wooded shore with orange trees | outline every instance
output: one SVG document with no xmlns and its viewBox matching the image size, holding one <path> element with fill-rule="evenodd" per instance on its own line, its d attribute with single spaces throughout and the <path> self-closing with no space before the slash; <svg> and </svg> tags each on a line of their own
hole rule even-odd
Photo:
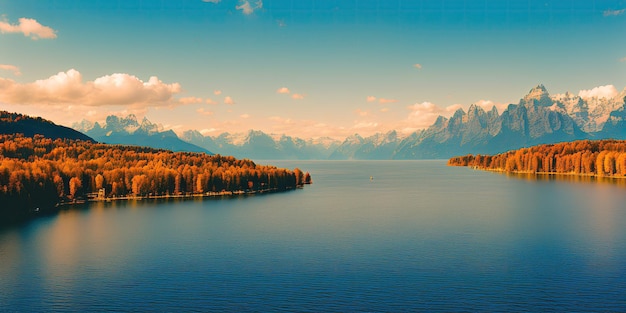
<svg viewBox="0 0 626 313">
<path fill-rule="evenodd" d="M 100 144 L 81 140 L 51 139 L 38 135 L 26 137 L 20 134 L 0 135 L 0 221 L 9 222 L 26 218 L 35 211 L 51 209 L 59 204 L 85 200 L 89 197 L 103 199 L 205 195 L 227 194 L 266 191 L 281 191 L 293 189 L 311 181 L 310 175 L 298 169 L 291 170 L 256 164 L 250 160 L 239 160 L 229 156 L 209 155 L 202 153 L 175 152 L 144 147 Z"/>
<path fill-rule="evenodd" d="M 582 140 L 578 141 L 543 145 L 520 149 L 492 156 L 486 155 L 469 155 L 451 158 L 448 162 L 448 166 L 467 166 L 479 169 L 519 173 L 569 174 L 573 175 L 607 177 L 626 177 L 626 140 Z"/>
</svg>

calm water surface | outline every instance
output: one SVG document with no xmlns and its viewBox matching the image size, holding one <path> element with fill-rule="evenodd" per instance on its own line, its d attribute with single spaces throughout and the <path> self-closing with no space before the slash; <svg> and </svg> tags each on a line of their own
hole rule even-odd
<svg viewBox="0 0 626 313">
<path fill-rule="evenodd" d="M 270 163 L 312 172 L 314 184 L 303 189 L 287 193 L 227 199 L 101 203 L 38 219 L 20 227 L 0 230 L 0 311 L 300 311 L 372 312 L 447 311 L 626 311 L 626 186 L 612 183 L 523 178 L 446 166 L 444 161 L 278 161 Z"/>
</svg>

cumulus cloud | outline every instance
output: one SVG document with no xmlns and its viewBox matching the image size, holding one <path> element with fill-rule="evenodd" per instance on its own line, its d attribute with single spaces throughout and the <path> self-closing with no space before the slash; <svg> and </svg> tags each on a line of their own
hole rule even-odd
<svg viewBox="0 0 626 313">
<path fill-rule="evenodd" d="M 16 82 L 10 79 L 0 78 L 0 101 L 9 104 L 32 104 L 37 105 L 60 104 L 71 104 L 89 106 L 120 105 L 128 105 L 148 107 L 153 106 L 169 106 L 182 103 L 175 99 L 174 95 L 180 93 L 182 89 L 179 83 L 168 84 L 161 81 L 155 76 L 151 76 L 147 83 L 132 75 L 119 73 L 104 76 L 91 81 L 84 81 L 81 73 L 74 69 L 70 69 L 66 72 L 61 72 L 46 79 L 24 84 Z"/>
<path fill-rule="evenodd" d="M 603 16 L 607 17 L 612 16 L 618 16 L 624 14 L 626 11 L 626 9 L 612 10 L 608 9 L 610 10 L 606 10 L 603 12 Z"/>
<path fill-rule="evenodd" d="M 626 62 L 626 57 L 624 57 L 620 59 L 620 62 Z"/>
<path fill-rule="evenodd" d="M 417 103 L 407 107 L 410 111 L 408 119 L 412 127 L 417 129 L 424 128 L 428 127 L 434 123 L 438 116 L 442 115 L 446 116 L 450 113 L 449 109 L 440 107 L 430 102 L 424 102 L 422 103 Z"/>
<path fill-rule="evenodd" d="M 242 13 L 246 15 L 250 15 L 250 14 L 254 13 L 255 10 L 260 9 L 264 6 L 261 0 L 257 1 L 254 6 L 250 4 L 250 2 L 246 0 L 241 0 L 239 5 L 235 6 L 237 10 L 242 10 Z"/>
<path fill-rule="evenodd" d="M 233 97 L 227 96 L 224 99 L 224 104 L 230 105 L 234 105 L 235 103 L 235 101 L 231 98 Z"/>
<path fill-rule="evenodd" d="M 218 104 L 217 102 L 209 98 L 208 97 L 205 101 L 206 104 L 214 105 Z"/>
<path fill-rule="evenodd" d="M 19 67 L 12 65 L 4 64 L 0 64 L 0 70 L 12 71 L 15 76 L 19 76 L 22 74 L 19 68 Z"/>
<path fill-rule="evenodd" d="M 283 87 L 279 88 L 276 92 L 276 93 L 283 94 L 289 94 L 290 92 L 290 90 L 286 87 Z"/>
<path fill-rule="evenodd" d="M 366 100 L 368 101 L 366 102 L 374 102 L 378 99 L 374 96 L 367 96 Z"/>
<path fill-rule="evenodd" d="M 301 100 L 305 98 L 305 95 L 296 93 L 291 96 L 293 100 L 294 99 L 297 100 Z"/>
<path fill-rule="evenodd" d="M 610 99 L 616 97 L 618 93 L 617 89 L 612 85 L 604 85 L 606 86 L 601 86 L 588 90 L 582 90 L 579 92 L 579 96 L 584 99 L 591 98 L 603 98 Z"/>
<path fill-rule="evenodd" d="M 417 69 L 422 69 L 422 65 L 418 63 L 417 63 L 412 66 Z"/>
<path fill-rule="evenodd" d="M 26 36 L 34 40 L 41 39 L 52 39 L 57 38 L 56 31 L 49 27 L 41 25 L 39 22 L 34 19 L 26 18 L 19 18 L 18 24 L 12 24 L 3 17 L 0 21 L 0 33 L 21 33 Z"/>
<path fill-rule="evenodd" d="M 247 119 L 251 117 L 249 114 L 243 114 L 239 116 L 241 117 L 239 118 L 246 119 Z"/>
<path fill-rule="evenodd" d="M 182 104 L 186 104 L 184 105 L 191 104 L 196 104 L 204 102 L 205 101 L 201 98 L 197 97 L 183 97 L 185 98 L 180 98 L 179 101 Z"/>
<path fill-rule="evenodd" d="M 215 90 L 214 93 L 214 95 L 221 95 L 222 93 L 222 91 L 220 90 Z"/>
</svg>

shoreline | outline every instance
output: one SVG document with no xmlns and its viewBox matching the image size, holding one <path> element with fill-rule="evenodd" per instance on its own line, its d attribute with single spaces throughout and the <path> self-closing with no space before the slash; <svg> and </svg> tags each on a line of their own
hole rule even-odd
<svg viewBox="0 0 626 313">
<path fill-rule="evenodd" d="M 131 195 L 115 197 L 107 197 L 101 198 L 95 197 L 67 202 L 61 202 L 56 204 L 55 207 L 73 206 L 75 205 L 102 202 L 111 202 L 132 201 L 130 200 L 141 201 L 159 199 L 181 199 L 204 198 L 231 197 L 246 195 L 266 194 L 290 191 L 303 188 L 299 186 L 295 188 L 289 188 L 282 190 L 275 188 L 250 191 L 243 190 L 231 191 L 227 191 L 195 193 L 172 195 L 173 194 L 159 195 L 153 195 L 133 196 Z"/>
<path fill-rule="evenodd" d="M 607 179 L 615 179 L 619 180 L 626 179 L 626 176 L 613 176 L 605 175 L 589 174 L 570 172 L 563 173 L 557 172 L 544 172 L 522 171 L 507 171 L 503 169 L 495 169 L 483 168 L 472 166 L 463 166 L 474 170 L 478 170 L 482 171 L 500 173 L 520 175 L 532 175 L 539 176 L 537 175 L 552 176 L 558 176 L 573 177 L 584 178 Z"/>
<path fill-rule="evenodd" d="M 241 196 L 248 196 L 269 194 L 292 191 L 301 189 L 305 186 L 297 186 L 293 188 L 280 189 L 276 188 L 248 191 L 244 190 L 230 191 L 211 192 L 171 195 L 162 195 L 128 196 L 97 198 L 78 199 L 73 201 L 60 202 L 42 207 L 35 208 L 22 214 L 0 222 L 0 230 L 4 228 L 27 223 L 40 217 L 58 214 L 60 211 L 83 205 L 87 205 L 101 202 L 110 203 L 127 201 L 168 200 L 180 199 L 184 200 L 193 199 L 226 198 L 233 198 Z"/>
</svg>

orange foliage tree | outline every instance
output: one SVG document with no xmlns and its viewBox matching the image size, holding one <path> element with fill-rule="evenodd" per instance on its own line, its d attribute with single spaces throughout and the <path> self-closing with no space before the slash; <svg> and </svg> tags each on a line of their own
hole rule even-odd
<svg viewBox="0 0 626 313">
<path fill-rule="evenodd" d="M 210 155 L 201 153 L 175 152 L 144 147 L 100 144 L 86 141 L 62 139 L 51 140 L 42 136 L 26 137 L 20 134 L 0 136 L 0 219 L 4 215 L 36 210 L 41 206 L 49 206 L 64 201 L 85 198 L 88 194 L 97 192 L 104 187 L 106 197 L 161 195 L 176 195 L 209 192 L 231 191 L 286 190 L 304 184 L 303 173 L 298 169 L 293 171 L 272 166 L 259 165 L 250 160 L 240 160 L 230 156 Z"/>
<path fill-rule="evenodd" d="M 451 166 L 468 166 L 481 169 L 511 172 L 534 173 L 554 173 L 617 177 L 626 177 L 626 140 L 582 140 L 578 141 L 543 145 L 511 151 L 491 156 L 475 155 L 469 155 L 451 158 L 447 163 Z"/>
</svg>

